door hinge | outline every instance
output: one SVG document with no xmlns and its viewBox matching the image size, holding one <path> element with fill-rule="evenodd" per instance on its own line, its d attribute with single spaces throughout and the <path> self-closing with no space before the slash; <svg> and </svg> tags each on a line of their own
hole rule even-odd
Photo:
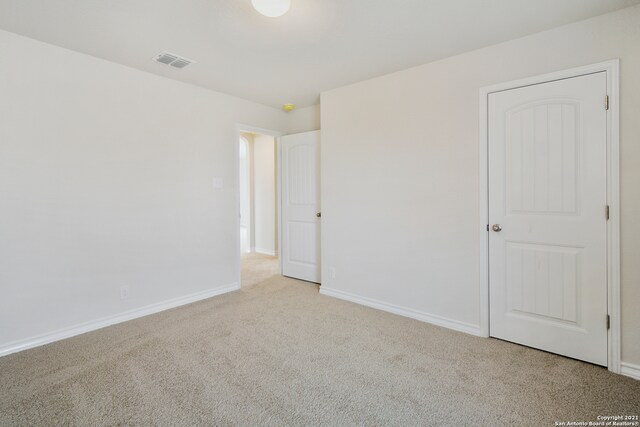
<svg viewBox="0 0 640 427">
<path fill-rule="evenodd" d="M 608 205 L 607 204 L 605 210 L 606 220 L 609 220 L 610 218 L 610 206 Z"/>
<path fill-rule="evenodd" d="M 607 330 L 611 329 L 610 328 L 610 315 L 607 315 L 606 324 Z"/>
<path fill-rule="evenodd" d="M 605 110 L 609 110 L 609 97 L 607 94 L 605 97 Z"/>
</svg>

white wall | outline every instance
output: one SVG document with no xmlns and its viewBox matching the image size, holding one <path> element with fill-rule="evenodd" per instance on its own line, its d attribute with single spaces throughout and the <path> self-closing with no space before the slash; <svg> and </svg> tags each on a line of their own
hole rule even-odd
<svg viewBox="0 0 640 427">
<path fill-rule="evenodd" d="M 289 119 L 288 134 L 293 134 L 316 130 L 320 130 L 321 116 L 321 110 L 320 105 L 315 105 L 313 106 L 297 109 L 289 113 Z"/>
<path fill-rule="evenodd" d="M 622 360 L 640 365 L 640 261 L 640 192 L 640 142 L 640 6 L 592 19 L 323 93 L 321 101 L 322 118 L 323 290 L 335 290 L 408 309 L 413 315 L 452 321 L 454 326 L 473 329 L 479 325 L 479 251 L 478 247 L 479 175 L 479 87 L 615 58 L 621 58 L 621 91 L 622 305 Z M 335 268 L 335 278 L 331 277 L 330 268 Z"/>
<path fill-rule="evenodd" d="M 0 353 L 28 341 L 33 337 L 187 295 L 238 286 L 237 122 L 281 131 L 288 129 L 289 117 L 281 111 L 178 82 L 0 31 L 0 51 L 6 60 L 0 61 L 0 246 Z M 130 298 L 120 300 L 120 286 L 130 286 Z M 224 189 L 213 189 L 213 177 L 224 179 Z"/>
<path fill-rule="evenodd" d="M 277 255 L 277 238 L 276 183 L 275 154 L 275 140 L 273 137 L 264 135 L 255 135 L 253 147 L 254 183 L 255 243 L 255 252 Z"/>
</svg>

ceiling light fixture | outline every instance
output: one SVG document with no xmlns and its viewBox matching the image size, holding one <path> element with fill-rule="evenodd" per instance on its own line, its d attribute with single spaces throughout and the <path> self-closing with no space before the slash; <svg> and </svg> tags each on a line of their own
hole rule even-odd
<svg viewBox="0 0 640 427">
<path fill-rule="evenodd" d="M 252 0 L 252 4 L 255 9 L 260 13 L 265 16 L 270 17 L 278 17 L 284 15 L 290 8 L 291 0 Z"/>
</svg>

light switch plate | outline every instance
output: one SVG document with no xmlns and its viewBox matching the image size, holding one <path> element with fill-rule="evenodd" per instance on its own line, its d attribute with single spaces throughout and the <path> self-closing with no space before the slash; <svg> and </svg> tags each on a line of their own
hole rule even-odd
<svg viewBox="0 0 640 427">
<path fill-rule="evenodd" d="M 213 188 L 216 189 L 222 189 L 224 185 L 223 179 L 219 177 L 215 177 L 217 178 L 213 178 Z"/>
</svg>

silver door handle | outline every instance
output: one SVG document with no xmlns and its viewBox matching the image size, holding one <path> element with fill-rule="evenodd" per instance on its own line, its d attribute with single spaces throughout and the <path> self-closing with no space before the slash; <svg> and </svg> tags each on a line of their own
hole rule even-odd
<svg viewBox="0 0 640 427">
<path fill-rule="evenodd" d="M 498 232 L 502 231 L 502 228 L 500 224 L 495 224 L 492 227 L 492 229 L 494 232 Z"/>
</svg>

